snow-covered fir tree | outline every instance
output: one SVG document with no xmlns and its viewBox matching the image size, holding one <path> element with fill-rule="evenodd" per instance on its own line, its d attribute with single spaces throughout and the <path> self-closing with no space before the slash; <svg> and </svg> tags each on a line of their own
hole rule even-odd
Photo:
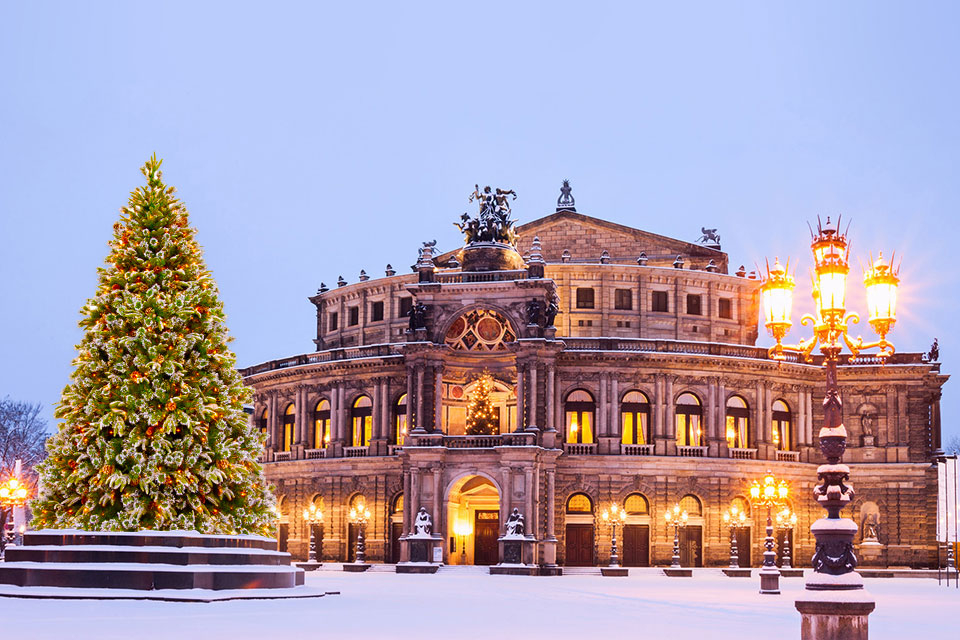
<svg viewBox="0 0 960 640">
<path fill-rule="evenodd" d="M 100 268 L 98 289 L 81 311 L 83 333 L 70 383 L 64 390 L 55 415 L 62 423 L 48 442 L 49 457 L 39 465 L 43 491 L 33 503 L 34 526 L 99 530 L 184 529 L 212 533 L 268 533 L 272 526 L 273 501 L 257 459 L 265 437 L 249 426 L 242 405 L 250 396 L 235 368 L 235 356 L 229 349 L 223 306 L 210 271 L 206 268 L 184 205 L 164 183 L 156 155 L 141 168 L 147 183 L 133 191 L 115 226 L 105 266 Z"/>
</svg>

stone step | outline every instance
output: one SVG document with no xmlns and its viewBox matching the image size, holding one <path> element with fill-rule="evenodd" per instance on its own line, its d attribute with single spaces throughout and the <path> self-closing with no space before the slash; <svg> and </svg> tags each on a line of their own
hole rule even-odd
<svg viewBox="0 0 960 640">
<path fill-rule="evenodd" d="M 371 563 L 370 567 L 367 571 L 367 573 L 396 573 L 396 565 L 390 564 Z"/>
<path fill-rule="evenodd" d="M 264 589 L 291 588 L 303 584 L 304 571 L 292 566 L 244 565 L 194 565 L 182 567 L 165 564 L 135 563 L 68 563 L 46 562 L 5 562 L 0 565 L 0 583 L 21 586 L 154 590 L 165 589 Z"/>
<path fill-rule="evenodd" d="M 221 548 L 277 550 L 277 540 L 268 537 L 252 535 L 217 535 L 201 534 L 195 531 L 150 531 L 128 532 L 94 532 L 78 530 L 61 530 L 38 530 L 25 532 L 23 538 L 23 546 L 40 546 L 105 545 L 145 547 L 143 546 Z"/>
<path fill-rule="evenodd" d="M 601 567 L 577 567 L 563 566 L 563 576 L 582 575 L 589 575 L 602 576 Z"/>
<path fill-rule="evenodd" d="M 150 546 L 138 547 L 111 545 L 33 545 L 9 547 L 6 552 L 6 561 L 11 562 L 92 563 L 134 563 L 180 565 L 290 565 L 290 554 L 255 548 L 246 549 L 230 548 Z"/>
</svg>

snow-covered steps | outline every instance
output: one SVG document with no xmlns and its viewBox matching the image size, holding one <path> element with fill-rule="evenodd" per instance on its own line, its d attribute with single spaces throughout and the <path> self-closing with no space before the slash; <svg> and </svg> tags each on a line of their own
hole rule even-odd
<svg viewBox="0 0 960 640">
<path fill-rule="evenodd" d="M 396 573 L 396 565 L 392 564 L 378 563 L 371 563 L 367 573 Z"/>
<path fill-rule="evenodd" d="M 563 566 L 563 576 L 587 575 L 596 576 L 601 576 L 602 574 L 600 567 L 585 567 Z"/>
<path fill-rule="evenodd" d="M 134 591 L 142 592 L 140 597 L 152 598 L 158 591 L 182 590 L 224 591 L 229 590 L 293 590 L 304 584 L 304 571 L 290 564 L 290 555 L 277 551 L 275 539 L 258 536 L 236 536 L 202 535 L 195 532 L 94 532 L 67 530 L 42 530 L 24 534 L 24 546 L 7 548 L 7 562 L 0 564 L 0 584 L 18 587 Z M 2 589 L 0 595 L 14 595 L 10 589 Z"/>
</svg>

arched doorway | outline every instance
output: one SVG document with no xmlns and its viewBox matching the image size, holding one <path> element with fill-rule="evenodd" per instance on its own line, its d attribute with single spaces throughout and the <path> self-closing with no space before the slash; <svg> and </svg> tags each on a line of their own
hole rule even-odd
<svg viewBox="0 0 960 640">
<path fill-rule="evenodd" d="M 471 475 L 460 479 L 449 490 L 447 504 L 447 534 L 450 545 L 448 549 L 448 564 L 494 565 L 499 561 L 498 539 L 500 535 L 500 492 L 496 484 L 488 477 L 477 475 Z"/>
<path fill-rule="evenodd" d="M 565 510 L 565 546 L 564 565 L 569 566 L 593 566 L 596 561 L 596 555 L 594 533 L 595 524 L 594 519 L 594 507 L 592 499 L 584 493 L 576 493 L 567 498 Z"/>
</svg>

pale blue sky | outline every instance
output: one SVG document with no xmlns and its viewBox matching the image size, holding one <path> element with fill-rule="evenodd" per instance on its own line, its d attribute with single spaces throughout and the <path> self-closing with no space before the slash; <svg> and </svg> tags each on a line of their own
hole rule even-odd
<svg viewBox="0 0 960 640">
<path fill-rule="evenodd" d="M 460 242 L 452 223 L 466 207 L 474 182 L 516 189 L 515 215 L 523 222 L 552 212 L 561 179 L 571 179 L 580 212 L 692 241 L 702 226 L 717 227 L 734 265 L 779 255 L 800 263 L 798 294 L 807 307 L 808 219 L 841 213 L 851 219 L 855 260 L 878 248 L 903 254 L 901 319 L 891 337 L 901 350 L 924 351 L 939 336 L 947 374 L 957 357 L 958 277 L 958 79 L 960 4 L 851 2 L 835 3 L 415 3 L 3 3 L 0 18 L 0 394 L 53 406 L 70 373 L 80 308 L 93 290 L 117 210 L 141 179 L 138 168 L 154 150 L 165 159 L 166 179 L 180 189 L 222 293 L 241 366 L 313 349 L 314 309 L 305 298 L 342 274 L 353 283 L 361 267 L 376 277 L 388 261 L 402 271 L 413 263 L 419 242 L 436 238 L 443 249 Z M 960 433 L 960 392 L 953 381 L 945 388 L 944 417 L 947 433 Z M 863 310 L 856 267 L 853 302 Z"/>
</svg>

